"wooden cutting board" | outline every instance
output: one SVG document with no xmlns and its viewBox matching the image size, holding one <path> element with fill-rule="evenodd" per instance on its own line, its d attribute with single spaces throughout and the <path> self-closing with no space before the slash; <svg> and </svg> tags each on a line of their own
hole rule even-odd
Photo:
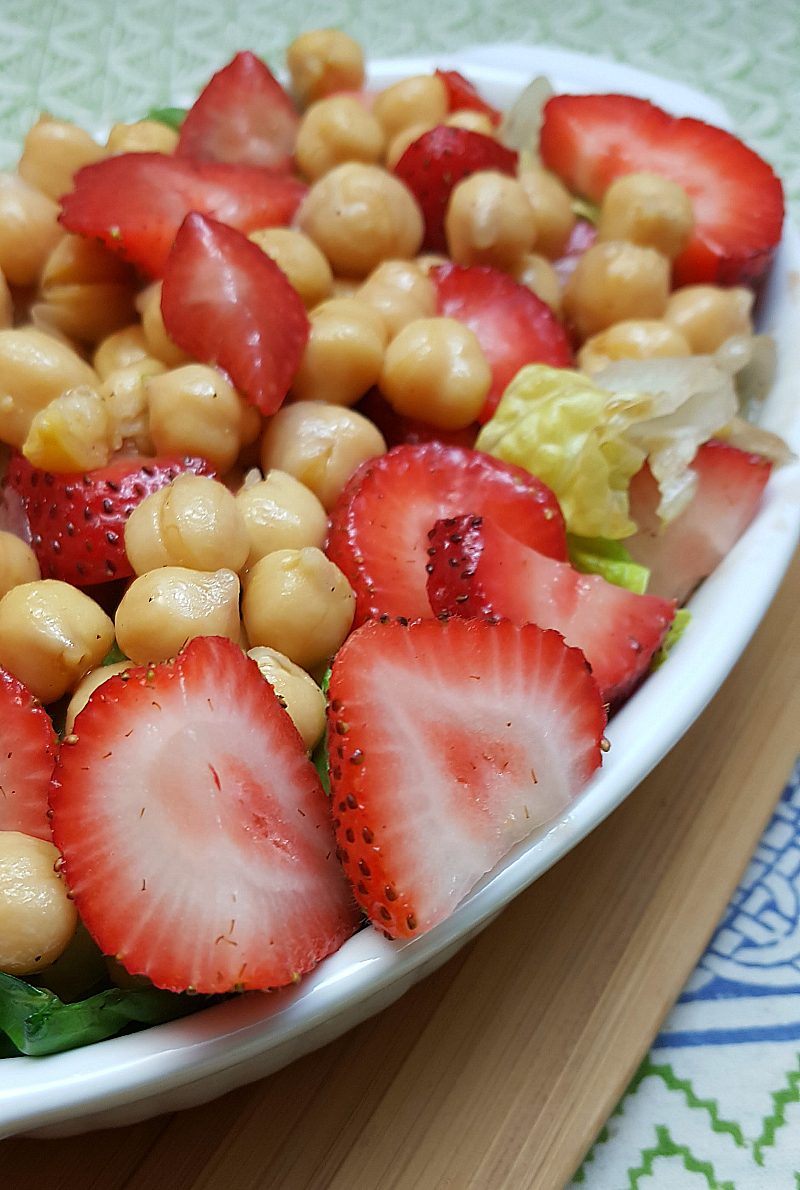
<svg viewBox="0 0 800 1190">
<path fill-rule="evenodd" d="M 632 1075 L 702 950 L 752 853 L 800 747 L 800 556 L 760 630 L 718 696 L 678 746 L 611 818 L 516 901 L 473 944 L 389 1009 L 338 1041 L 254 1086 L 231 1093 L 213 1104 L 123 1129 L 60 1141 L 15 1139 L 0 1146 L 4 1183 L 37 1190 L 317 1190 L 562 1190 Z"/>
</svg>

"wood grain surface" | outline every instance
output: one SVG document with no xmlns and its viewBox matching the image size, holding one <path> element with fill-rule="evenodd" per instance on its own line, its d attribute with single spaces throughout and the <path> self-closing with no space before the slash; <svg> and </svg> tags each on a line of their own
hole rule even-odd
<svg viewBox="0 0 800 1190">
<path fill-rule="evenodd" d="M 515 902 L 470 946 L 381 1015 L 268 1079 L 205 1106 L 126 1128 L 58 1141 L 19 1138 L 0 1145 L 3 1185 L 48 1190 L 333 1190 L 562 1190 L 616 1102 L 711 934 L 760 836 L 800 747 L 800 560 L 796 559 L 769 614 L 721 692 L 672 753 L 605 823 Z"/>
</svg>

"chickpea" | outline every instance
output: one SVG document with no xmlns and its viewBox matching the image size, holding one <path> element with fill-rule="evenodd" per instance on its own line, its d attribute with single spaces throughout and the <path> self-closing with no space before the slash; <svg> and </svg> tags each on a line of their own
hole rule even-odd
<svg viewBox="0 0 800 1190">
<path fill-rule="evenodd" d="M 353 161 L 375 164 L 381 160 L 385 145 L 384 132 L 378 120 L 350 95 L 334 95 L 317 102 L 307 109 L 298 130 L 295 152 L 297 162 L 303 174 L 312 181 L 316 181 L 331 169 L 344 162 Z"/>
<path fill-rule="evenodd" d="M 20 585 L 37 581 L 42 577 L 36 556 L 30 546 L 20 538 L 10 532 L 0 529 L 0 598 L 13 588 Z"/>
<path fill-rule="evenodd" d="M 436 126 L 428 122 L 418 122 L 410 125 L 402 129 L 393 136 L 389 142 L 385 156 L 385 165 L 388 170 L 393 170 L 407 149 L 424 134 Z"/>
<path fill-rule="evenodd" d="M 73 349 L 36 328 L 0 329 L 0 439 L 20 449 L 28 435 L 35 414 L 64 392 L 84 386 L 95 388 L 98 380 L 95 372 Z"/>
<path fill-rule="evenodd" d="M 144 356 L 110 373 L 100 386 L 99 393 L 106 407 L 110 423 L 111 446 L 114 452 L 132 446 L 138 454 L 153 456 L 157 453 L 150 434 L 148 398 L 145 386 L 146 379 L 166 373 L 165 365 L 155 358 Z"/>
<path fill-rule="evenodd" d="M 388 346 L 379 388 L 396 412 L 451 430 L 463 428 L 473 422 L 482 408 L 491 386 L 492 375 L 475 333 L 462 323 L 450 318 L 431 318 L 410 322 Z"/>
<path fill-rule="evenodd" d="M 618 322 L 629 319 L 660 319 L 665 312 L 669 290 L 670 264 L 666 257 L 654 249 L 631 244 L 622 240 L 594 244 L 582 254 L 564 290 L 563 306 L 566 316 L 572 320 L 581 338 L 585 339 Z"/>
<path fill-rule="evenodd" d="M 93 366 L 102 381 L 106 380 L 111 374 L 147 358 L 149 354 L 143 330 L 139 323 L 135 323 L 112 333 L 102 340 L 96 349 L 93 359 Z"/>
<path fill-rule="evenodd" d="M 149 409 L 149 426 L 152 439 L 158 453 L 169 454 L 186 454 L 205 457 L 222 475 L 232 466 L 253 424 L 248 406 L 221 373 L 207 365 L 191 364 L 145 379 L 144 383 Z"/>
<path fill-rule="evenodd" d="M 53 702 L 72 689 L 89 670 L 98 666 L 109 650 L 115 636 L 112 622 L 95 601 L 70 584 L 56 580 L 41 580 L 16 586 L 0 599 L 0 664 L 16 677 L 44 704 Z"/>
<path fill-rule="evenodd" d="M 310 309 L 330 296 L 333 284 L 332 271 L 324 255 L 309 237 L 296 230 L 275 227 L 260 229 L 250 233 L 249 239 L 257 244 L 279 267 L 299 294 L 306 308 Z"/>
<path fill-rule="evenodd" d="M 302 107 L 337 91 L 360 90 L 364 81 L 364 62 L 363 53 L 358 43 L 344 33 L 334 29 L 322 29 L 308 32 L 297 37 L 289 46 L 286 53 L 286 59 L 291 81 L 291 90 Z"/>
<path fill-rule="evenodd" d="M 336 274 L 359 279 L 367 276 L 378 263 L 388 258 L 411 258 L 419 251 L 424 233 L 423 217 L 415 199 L 402 182 L 378 166 L 350 162 L 336 167 L 312 185 L 297 214 L 297 224 L 324 252 Z"/>
<path fill-rule="evenodd" d="M 382 126 L 387 137 L 391 139 L 408 126 L 425 122 L 432 126 L 443 123 L 449 112 L 449 95 L 443 79 L 436 75 L 418 75 L 404 79 L 383 91 L 376 97 L 373 107 L 374 114 Z"/>
<path fill-rule="evenodd" d="M 87 673 L 76 686 L 67 708 L 65 719 L 65 730 L 66 734 L 72 733 L 77 715 L 85 708 L 93 692 L 110 678 L 131 668 L 130 662 L 123 661 L 107 665 L 101 665 Z"/>
<path fill-rule="evenodd" d="M 0 971 L 15 976 L 27 976 L 47 967 L 65 950 L 75 932 L 78 916 L 74 903 L 69 899 L 67 887 L 56 869 L 61 854 L 53 844 L 15 831 L 2 831 L 0 835 Z"/>
<path fill-rule="evenodd" d="M 557 317 L 561 317 L 562 297 L 560 279 L 554 267 L 546 257 L 535 253 L 528 253 L 521 257 L 517 267 L 512 274 L 519 283 L 524 285 L 549 306 Z"/>
<path fill-rule="evenodd" d="M 591 375 L 601 370 L 613 361 L 621 359 L 647 359 L 661 357 L 684 357 L 691 354 L 689 343 L 684 335 L 662 320 L 633 319 L 619 322 L 587 340 L 581 348 L 577 357 L 580 368 Z"/>
<path fill-rule="evenodd" d="M 130 124 L 114 123 L 107 139 L 106 150 L 108 155 L 139 152 L 156 152 L 170 155 L 174 153 L 179 139 L 178 132 L 159 121 L 145 119 Z"/>
<path fill-rule="evenodd" d="M 414 320 L 433 316 L 436 310 L 436 291 L 434 285 L 415 262 L 399 261 L 384 261 L 369 276 L 357 293 L 358 300 L 367 304 L 383 317 L 390 340 L 406 325 Z"/>
<path fill-rule="evenodd" d="M 129 560 L 137 576 L 163 566 L 181 567 L 211 572 L 223 569 L 238 571 L 245 563 L 249 550 L 249 540 L 245 521 L 233 495 L 223 484 L 211 478 L 185 473 L 176 477 L 170 484 L 146 497 L 132 512 L 125 525 L 125 547 Z"/>
<path fill-rule="evenodd" d="M 216 635 L 239 641 L 239 580 L 231 570 L 223 569 L 211 573 L 179 567 L 166 566 L 150 571 L 134 580 L 120 602 L 115 619 L 117 641 L 121 650 L 136 664 L 156 663 L 174 657 L 187 641 L 203 635 Z"/>
<path fill-rule="evenodd" d="M 144 336 L 149 354 L 160 360 L 169 368 L 176 368 L 193 358 L 176 345 L 166 332 L 161 311 L 161 282 L 155 282 L 140 293 L 136 301 L 136 307 L 140 314 Z"/>
<path fill-rule="evenodd" d="M 105 150 L 83 129 L 68 121 L 54 119 L 48 115 L 42 115 L 28 132 L 18 167 L 18 173 L 28 184 L 56 201 L 72 189 L 73 176 L 78 169 L 101 160 L 105 155 Z"/>
<path fill-rule="evenodd" d="M 451 194 L 444 223 L 447 242 L 452 260 L 461 265 L 488 265 L 505 270 L 516 268 L 521 257 L 532 249 L 537 233 L 535 216 L 520 181 L 494 171 L 478 171 L 457 184 Z"/>
<path fill-rule="evenodd" d="M 248 572 L 261 557 L 280 549 L 300 549 L 307 546 L 323 547 L 327 530 L 327 516 L 323 506 L 313 492 L 288 473 L 272 468 L 263 479 L 245 486 L 236 496 L 236 501 L 246 525 L 249 542 L 249 553 L 245 565 Z"/>
<path fill-rule="evenodd" d="M 356 296 L 360 288 L 360 282 L 356 280 L 335 277 L 333 283 L 331 291 L 331 298 L 352 298 Z"/>
<path fill-rule="evenodd" d="M 522 169 L 518 176 L 535 216 L 537 231 L 535 246 L 537 252 L 553 260 L 562 255 L 574 226 L 576 218 L 572 209 L 572 196 L 557 176 L 549 171 L 538 167 Z"/>
<path fill-rule="evenodd" d="M 303 669 L 314 670 L 330 659 L 344 641 L 352 625 L 355 612 L 355 597 L 345 576 L 318 548 L 306 547 L 299 550 L 280 550 L 264 556 L 254 565 L 242 602 L 242 613 L 248 637 L 254 646 L 267 646 L 278 650 Z"/>
<path fill-rule="evenodd" d="M 460 128 L 494 138 L 495 129 L 490 118 L 486 113 L 471 109 L 458 109 L 448 115 L 444 122 L 447 126 Z"/>
<path fill-rule="evenodd" d="M 292 395 L 299 400 L 318 400 L 341 405 L 352 405 L 376 382 L 380 374 L 387 337 L 386 325 L 380 315 L 367 305 L 352 299 L 330 299 L 311 312 L 309 335 L 299 367 L 292 381 Z"/>
<path fill-rule="evenodd" d="M 111 282 L 132 283 L 133 273 L 130 266 L 98 240 L 89 239 L 79 235 L 66 234 L 62 236 L 47 257 L 41 272 L 40 287 L 44 297 L 52 287 L 64 285 Z"/>
<path fill-rule="evenodd" d="M 262 468 L 265 473 L 273 467 L 288 472 L 311 490 L 319 499 L 327 512 L 331 510 L 350 476 L 362 462 L 385 453 L 387 448 L 383 437 L 373 423 L 352 409 L 320 402 L 297 402 L 283 407 L 268 421 L 262 442 Z"/>
<path fill-rule="evenodd" d="M 754 298 L 752 291 L 742 287 L 724 288 L 712 285 L 693 285 L 675 290 L 669 297 L 664 315 L 665 320 L 686 337 L 694 354 L 710 354 L 717 350 L 725 340 L 734 335 L 748 335 L 753 333 L 751 314 Z"/>
<path fill-rule="evenodd" d="M 14 300 L 7 282 L 0 269 L 0 328 L 9 328 L 13 326 L 14 320 Z"/>
<path fill-rule="evenodd" d="M 26 286 L 35 284 L 48 257 L 64 233 L 57 221 L 59 209 L 56 203 L 15 175 L 0 172 L 0 269 L 12 285 Z"/>
<path fill-rule="evenodd" d="M 306 671 L 302 669 L 287 657 L 274 649 L 262 646 L 250 649 L 247 654 L 258 666 L 265 680 L 270 684 L 285 707 L 300 735 L 307 750 L 312 751 L 324 732 L 326 724 L 326 699 L 322 690 Z"/>
<path fill-rule="evenodd" d="M 22 453 L 33 465 L 43 470 L 64 473 L 90 470 L 107 465 L 112 455 L 112 428 L 108 408 L 100 394 L 93 388 L 83 386 L 61 394 L 33 416 L 28 434 L 22 447 Z"/>
<path fill-rule="evenodd" d="M 626 240 L 639 245 L 652 247 L 672 261 L 677 257 L 689 241 L 694 227 L 694 215 L 690 198 L 681 186 L 667 178 L 651 173 L 636 173 L 617 178 L 607 189 L 602 199 L 597 241 Z"/>
<path fill-rule="evenodd" d="M 40 300 L 32 310 L 31 317 L 39 324 L 52 326 L 63 335 L 83 343 L 93 344 L 133 321 L 136 313 L 134 305 L 134 277 L 130 267 L 101 243 L 78 236 L 69 235 L 63 237 L 53 250 L 44 266 L 40 281 Z"/>
<path fill-rule="evenodd" d="M 431 253 L 424 253 L 416 257 L 413 263 L 427 277 L 434 268 L 450 263 L 449 258 L 443 254 Z"/>
</svg>

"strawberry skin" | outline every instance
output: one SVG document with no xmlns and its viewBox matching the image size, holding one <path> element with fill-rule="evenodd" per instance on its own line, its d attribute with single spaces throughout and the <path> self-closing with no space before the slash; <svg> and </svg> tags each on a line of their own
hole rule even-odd
<svg viewBox="0 0 800 1190">
<path fill-rule="evenodd" d="M 298 293 L 272 259 L 241 232 L 193 211 L 183 222 L 164 271 L 161 306 L 165 327 L 175 342 L 196 359 L 223 367 L 236 387 L 264 414 L 274 414 L 283 402 L 300 361 L 308 337 L 309 321 Z"/>
<path fill-rule="evenodd" d="M 557 562 L 520 543 L 487 517 L 467 515 L 438 521 L 430 535 L 428 593 L 433 611 L 461 617 L 504 617 L 517 624 L 536 623 L 542 628 L 558 630 L 569 644 L 583 650 L 605 703 L 617 703 L 628 694 L 647 671 L 674 618 L 674 603 L 658 597 L 632 593 L 597 576 L 580 574 L 567 562 Z"/>
<path fill-rule="evenodd" d="M 250 51 L 237 53 L 228 65 L 214 75 L 189 111 L 182 125 L 175 155 L 202 161 L 214 161 L 289 170 L 300 118 L 290 98 L 263 62 Z"/>
<path fill-rule="evenodd" d="M 492 170 L 512 176 L 516 176 L 517 154 L 490 137 L 464 129 L 440 125 L 423 134 L 406 149 L 394 168 L 394 174 L 410 188 L 421 208 L 425 221 L 424 249 L 435 252 L 447 252 L 444 220 L 452 190 L 458 182 L 477 171 Z"/>
<path fill-rule="evenodd" d="M 9 463 L 7 483 L 23 499 L 32 535 L 31 544 L 39 562 L 43 578 L 58 579 L 82 587 L 128 577 L 133 573 L 124 549 L 124 527 L 129 514 L 146 496 L 168 484 L 182 471 L 212 476 L 216 473 L 205 460 L 198 458 L 121 458 L 106 467 L 83 473 L 50 473 L 34 467 L 20 454 L 14 454 Z"/>
<path fill-rule="evenodd" d="M 25 686 L 0 666 L 0 831 L 16 831 L 50 842 L 52 833 L 48 816 L 48 789 L 56 757 L 58 742 L 49 716 Z"/>
<path fill-rule="evenodd" d="M 492 372 L 492 385 L 478 420 L 483 424 L 491 418 L 506 387 L 522 367 L 531 363 L 542 363 L 557 367 L 570 368 L 574 362 L 566 332 L 547 304 L 525 287 L 499 271 L 485 266 L 462 267 L 452 264 L 436 266 L 430 274 L 437 291 L 437 313 L 461 321 L 475 333 Z"/>
<path fill-rule="evenodd" d="M 613 95 L 558 95 L 545 104 L 540 149 L 544 164 L 559 175 L 569 189 L 599 204 L 608 185 L 622 175 L 645 171 L 663 175 L 682 186 L 692 200 L 696 227 L 690 242 L 673 266 L 674 285 L 702 283 L 756 285 L 768 270 L 781 235 L 784 210 L 782 185 L 766 162 L 730 133 L 692 118 L 677 119 L 646 100 L 629 96 Z"/>
<path fill-rule="evenodd" d="M 558 503 L 550 490 L 526 470 L 474 450 L 431 442 L 395 447 L 385 455 L 365 463 L 353 474 L 332 511 L 326 553 L 347 577 L 357 597 L 355 626 L 370 618 L 401 616 L 413 620 L 432 616 L 426 589 L 427 533 L 435 521 L 476 507 L 526 544 L 563 561 L 567 556 L 565 527 Z"/>
<path fill-rule="evenodd" d="M 54 840 L 64 856 L 64 873 L 84 923 L 104 953 L 116 955 L 131 974 L 145 974 L 160 988 L 214 992 L 284 986 L 342 944 L 358 923 L 354 904 L 335 854 L 327 802 L 314 767 L 291 720 L 256 665 L 227 639 L 195 638 L 172 663 L 133 669 L 110 679 L 91 698 L 63 747 L 50 790 Z"/>
<path fill-rule="evenodd" d="M 713 572 L 755 517 L 763 491 L 771 471 L 771 462 L 760 455 L 749 453 L 722 441 L 712 440 L 701 446 L 691 465 L 698 478 L 698 486 L 690 504 L 672 521 L 663 528 L 657 514 L 660 492 L 647 464 L 632 480 L 629 488 L 630 514 L 639 526 L 639 532 L 624 542 L 633 559 L 651 570 L 648 590 L 667 598 L 685 601 L 701 580 Z"/>
<path fill-rule="evenodd" d="M 580 651 L 567 647 L 560 635 L 529 625 L 452 620 L 445 624 L 432 620 L 409 625 L 369 623 L 351 635 L 337 655 L 331 675 L 328 731 L 332 802 L 339 853 L 358 900 L 372 922 L 393 938 L 414 936 L 445 918 L 483 875 L 533 830 L 564 812 L 600 764 L 605 715 L 598 691 Z"/>
<path fill-rule="evenodd" d="M 486 102 L 481 96 L 473 84 L 457 71 L 436 69 L 435 73 L 444 83 L 448 93 L 449 111 L 472 110 L 488 115 L 493 125 L 497 127 L 501 121 L 501 113 Z"/>
<path fill-rule="evenodd" d="M 160 277 L 177 232 L 189 211 L 196 210 L 246 232 L 262 227 L 283 225 L 291 220 L 307 188 L 294 178 L 249 165 L 233 165 L 223 162 L 200 162 L 159 153 L 134 153 L 114 156 L 77 171 L 73 182 L 74 190 L 62 198 L 60 222 L 67 230 L 98 239 L 152 277 Z"/>
</svg>

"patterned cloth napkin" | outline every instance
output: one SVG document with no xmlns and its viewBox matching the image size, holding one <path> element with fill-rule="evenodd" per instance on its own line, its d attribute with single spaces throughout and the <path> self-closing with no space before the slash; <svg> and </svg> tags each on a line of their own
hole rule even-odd
<svg viewBox="0 0 800 1190">
<path fill-rule="evenodd" d="M 800 763 L 799 759 L 767 830 L 710 943 L 649 1054 L 570 1185 L 599 1190 L 800 1190 Z"/>
</svg>

